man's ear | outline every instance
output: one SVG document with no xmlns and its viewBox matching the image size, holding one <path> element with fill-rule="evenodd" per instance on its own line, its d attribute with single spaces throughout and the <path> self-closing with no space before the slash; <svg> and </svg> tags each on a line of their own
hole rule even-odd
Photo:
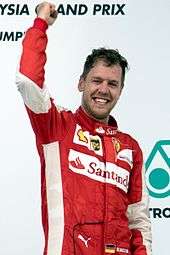
<svg viewBox="0 0 170 255">
<path fill-rule="evenodd" d="M 81 93 L 82 92 L 84 91 L 85 83 L 85 82 L 83 78 L 80 78 L 78 85 L 78 89 Z"/>
</svg>

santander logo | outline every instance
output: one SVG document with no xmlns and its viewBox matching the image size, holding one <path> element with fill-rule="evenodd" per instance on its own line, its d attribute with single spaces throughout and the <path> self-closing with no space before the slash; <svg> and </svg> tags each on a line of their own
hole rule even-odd
<svg viewBox="0 0 170 255">
<path fill-rule="evenodd" d="M 97 164 L 95 162 L 91 162 L 89 165 L 89 167 L 87 171 L 92 175 L 95 174 L 97 176 L 99 176 L 105 179 L 110 180 L 114 180 L 112 181 L 118 183 L 122 185 L 127 189 L 128 189 L 128 186 L 129 178 L 128 174 L 124 177 L 119 176 L 115 171 L 103 170 L 100 168 L 98 168 Z"/>
<path fill-rule="evenodd" d="M 78 174 L 84 175 L 94 180 L 105 183 L 109 183 L 118 187 L 127 193 L 128 189 L 129 179 L 129 171 L 116 165 L 115 164 L 107 161 L 105 165 L 104 162 L 99 161 L 96 157 L 85 154 L 71 149 L 69 155 L 69 169 L 74 172 Z"/>
<path fill-rule="evenodd" d="M 74 168 L 81 169 L 85 169 L 84 165 L 82 164 L 79 157 L 77 157 L 74 161 L 70 161 L 70 163 Z"/>
</svg>

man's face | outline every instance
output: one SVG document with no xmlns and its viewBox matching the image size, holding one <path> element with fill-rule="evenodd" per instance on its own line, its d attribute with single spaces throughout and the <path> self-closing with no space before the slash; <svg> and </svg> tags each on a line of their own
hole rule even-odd
<svg viewBox="0 0 170 255">
<path fill-rule="evenodd" d="M 80 79 L 78 87 L 79 91 L 83 92 L 82 99 L 82 105 L 83 109 L 87 112 L 87 114 L 96 119 L 103 122 L 108 123 L 108 117 L 111 111 L 117 102 L 121 93 L 122 87 L 122 68 L 118 65 L 108 66 L 102 61 L 98 61 L 95 65 L 90 71 L 87 75 L 85 79 Z"/>
</svg>

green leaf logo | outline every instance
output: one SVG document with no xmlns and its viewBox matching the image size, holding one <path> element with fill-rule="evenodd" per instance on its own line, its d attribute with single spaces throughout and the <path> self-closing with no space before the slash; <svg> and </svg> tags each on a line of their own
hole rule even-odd
<svg viewBox="0 0 170 255">
<path fill-rule="evenodd" d="M 164 198 L 170 196 L 170 140 L 161 140 L 156 143 L 151 152 L 145 164 L 146 170 L 146 182 L 149 192 L 149 193 L 152 197 L 159 198 Z"/>
</svg>

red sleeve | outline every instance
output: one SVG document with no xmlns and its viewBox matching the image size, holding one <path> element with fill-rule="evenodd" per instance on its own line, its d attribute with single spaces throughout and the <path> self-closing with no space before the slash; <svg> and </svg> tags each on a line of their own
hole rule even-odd
<svg viewBox="0 0 170 255">
<path fill-rule="evenodd" d="M 44 71 L 44 66 L 46 62 L 46 55 L 45 51 L 47 46 L 47 43 L 48 39 L 47 38 L 46 31 L 48 27 L 47 23 L 43 20 L 39 18 L 35 18 L 34 24 L 32 28 L 28 29 L 28 30 L 25 37 L 23 41 L 23 50 L 20 63 L 20 72 L 29 78 L 42 88 L 43 87 L 45 70 Z"/>
<path fill-rule="evenodd" d="M 27 32 L 23 41 L 23 48 L 20 63 L 19 71 L 17 74 L 17 81 L 18 88 L 23 98 L 32 126 L 37 138 L 40 143 L 49 143 L 58 140 L 62 139 L 65 135 L 68 129 L 68 124 L 71 116 L 70 112 L 64 110 L 56 106 L 55 105 L 53 99 L 51 98 L 47 88 L 44 84 L 45 76 L 46 51 L 47 43 L 47 38 L 46 31 L 48 27 L 47 23 L 43 20 L 39 18 L 36 18 L 33 27 L 29 28 Z"/>
</svg>

